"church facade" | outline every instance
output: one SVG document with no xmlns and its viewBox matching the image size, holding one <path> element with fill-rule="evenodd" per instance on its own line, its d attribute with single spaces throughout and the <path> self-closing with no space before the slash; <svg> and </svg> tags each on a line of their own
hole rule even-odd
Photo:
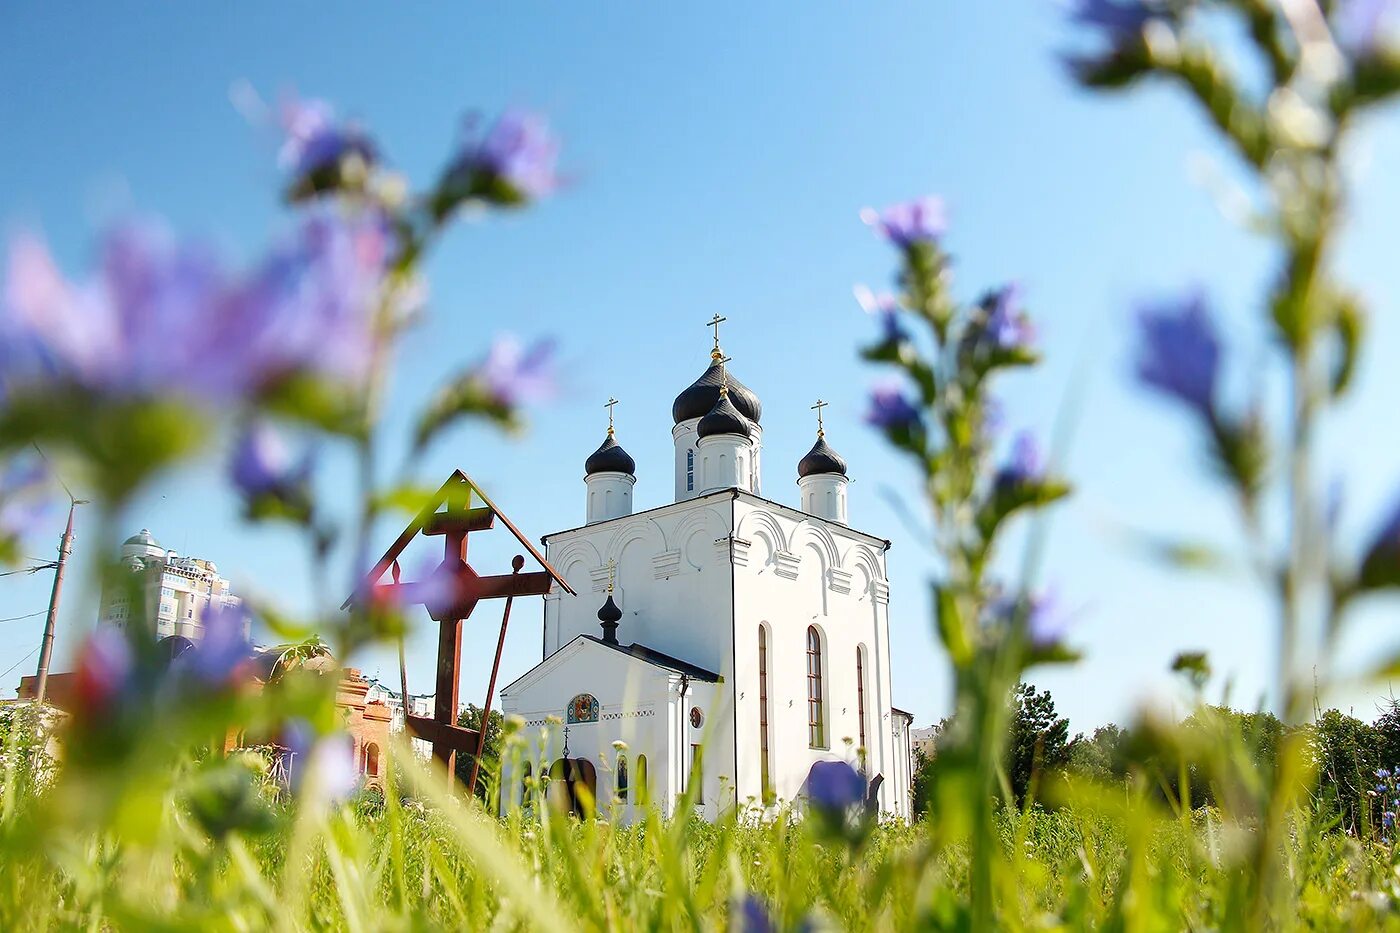
<svg viewBox="0 0 1400 933">
<path fill-rule="evenodd" d="M 797 508 L 761 496 L 762 410 L 758 398 L 727 371 L 717 340 L 709 369 L 673 403 L 674 502 L 637 513 L 631 508 L 636 466 L 612 430 L 585 464 L 586 524 L 545 536 L 546 556 L 578 595 L 555 592 L 545 598 L 542 662 L 502 689 L 502 711 L 524 719 L 529 759 L 503 774 L 503 807 L 519 802 L 526 773 L 552 773 L 551 794 L 586 786 L 601 808 L 617 807 L 624 819 L 648 802 L 668 812 L 687 791 L 711 818 L 729 807 L 800 802 L 812 763 L 842 758 L 866 773 L 881 813 L 910 816 L 910 717 L 891 705 L 887 541 L 849 527 L 846 465 L 819 430 L 815 445 L 799 464 Z"/>
</svg>

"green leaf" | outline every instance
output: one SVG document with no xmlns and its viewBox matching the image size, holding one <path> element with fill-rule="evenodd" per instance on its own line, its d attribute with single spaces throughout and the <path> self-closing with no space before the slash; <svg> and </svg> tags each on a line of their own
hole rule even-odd
<svg viewBox="0 0 1400 933">
<path fill-rule="evenodd" d="M 440 432 L 464 417 L 479 417 L 484 418 L 508 430 L 517 430 L 522 426 L 514 410 L 493 396 L 482 379 L 474 372 L 466 372 L 455 377 L 438 391 L 426 409 L 420 416 L 415 427 L 413 443 L 415 451 L 421 451 Z"/>
<path fill-rule="evenodd" d="M 1350 387 L 1362 340 L 1365 322 L 1363 313 L 1358 301 L 1350 296 L 1340 301 L 1333 326 L 1338 345 L 1338 357 L 1334 366 L 1331 379 L 1331 389 L 1334 397 L 1341 397 Z"/>
<path fill-rule="evenodd" d="M 969 638 L 953 593 L 946 588 L 935 583 L 932 588 L 938 628 L 941 640 L 956 668 L 963 668 L 973 660 L 974 648 Z"/>
<path fill-rule="evenodd" d="M 270 411 L 339 436 L 357 437 L 364 432 L 363 408 L 359 392 L 348 386 L 335 384 L 306 375 L 297 375 L 280 380 L 263 391 L 262 400 Z"/>
</svg>

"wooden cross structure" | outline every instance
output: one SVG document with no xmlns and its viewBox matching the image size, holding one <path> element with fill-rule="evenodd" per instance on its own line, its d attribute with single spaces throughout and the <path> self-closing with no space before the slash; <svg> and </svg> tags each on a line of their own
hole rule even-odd
<svg viewBox="0 0 1400 933">
<path fill-rule="evenodd" d="M 575 593 L 510 520 L 464 472 L 456 470 L 368 573 L 364 590 L 375 600 L 398 606 L 417 603 L 425 606 L 431 619 L 439 623 L 435 702 L 433 718 L 411 715 L 405 677 L 403 702 L 406 726 L 414 735 L 433 744 L 433 756 L 453 775 L 458 751 L 473 755 L 474 761 L 469 788 L 474 788 L 489 721 L 491 705 L 513 599 L 517 596 L 544 595 L 556 584 L 566 593 Z M 463 625 L 482 599 L 505 598 L 506 602 L 479 731 L 457 726 Z M 539 571 L 523 572 L 525 556 L 515 555 L 510 574 L 482 575 L 467 562 L 469 534 L 491 530 L 498 519 L 541 567 Z M 422 581 L 400 583 L 398 558 L 417 535 L 444 537 L 444 560 Z M 392 572 L 393 583 L 380 583 L 386 572 Z M 350 606 L 358 597 L 353 595 L 342 608 Z"/>
</svg>

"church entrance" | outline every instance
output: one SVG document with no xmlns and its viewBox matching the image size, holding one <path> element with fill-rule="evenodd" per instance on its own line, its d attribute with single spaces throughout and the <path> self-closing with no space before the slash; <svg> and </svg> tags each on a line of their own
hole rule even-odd
<svg viewBox="0 0 1400 933">
<path fill-rule="evenodd" d="M 567 812 L 581 818 L 592 818 L 596 808 L 596 769 L 589 760 L 581 758 L 562 758 L 555 761 L 549 772 L 550 780 L 547 789 L 547 801 L 558 812 Z"/>
</svg>

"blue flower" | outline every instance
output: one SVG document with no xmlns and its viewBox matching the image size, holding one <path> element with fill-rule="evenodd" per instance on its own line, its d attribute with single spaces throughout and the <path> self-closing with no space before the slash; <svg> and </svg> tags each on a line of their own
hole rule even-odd
<svg viewBox="0 0 1400 933">
<path fill-rule="evenodd" d="M 1139 0 L 1072 0 L 1069 9 L 1070 21 L 1097 29 L 1117 43 L 1138 36 L 1148 21 L 1158 15 Z"/>
<path fill-rule="evenodd" d="M 242 606 L 225 605 L 210 608 L 203 617 L 204 636 L 191 650 L 186 651 L 173 662 L 173 671 L 201 685 L 212 687 L 229 686 L 240 681 L 251 659 L 253 650 L 248 635 L 251 616 Z"/>
<path fill-rule="evenodd" d="M 286 135 L 278 157 L 279 163 L 295 177 L 299 178 L 336 167 L 348 156 L 356 156 L 368 163 L 375 161 L 375 149 L 371 140 L 358 126 L 337 121 L 333 107 L 323 100 L 290 98 L 282 103 L 280 121 Z"/>
<path fill-rule="evenodd" d="M 897 299 L 887 291 L 877 294 L 864 285 L 857 285 L 854 290 L 857 301 L 866 312 L 879 318 L 881 326 L 881 342 L 886 344 L 901 343 L 909 340 L 909 334 L 903 327 L 900 320 Z"/>
<path fill-rule="evenodd" d="M 1360 573 L 1360 581 L 1366 588 L 1373 588 L 1400 585 L 1400 499 L 1396 500 L 1373 536 L 1365 552 Z"/>
<path fill-rule="evenodd" d="M 992 348 L 1002 352 L 1011 352 L 1031 349 L 1035 339 L 1035 329 L 1027 314 L 1020 306 L 1022 290 L 1018 283 L 1011 283 L 989 295 L 985 305 L 986 317 L 979 334 Z"/>
<path fill-rule="evenodd" d="M 864 802 L 867 784 L 865 777 L 845 761 L 818 761 L 811 766 L 806 783 L 808 800 L 813 807 L 829 815 L 844 814 L 849 808 Z"/>
<path fill-rule="evenodd" d="M 772 920 L 765 902 L 750 893 L 743 901 L 739 911 L 739 923 L 735 925 L 741 933 L 774 933 L 776 928 Z"/>
<path fill-rule="evenodd" d="M 472 370 L 472 376 L 481 382 L 488 396 L 497 403 L 509 407 L 546 401 L 556 393 L 554 344 L 552 340 L 539 340 L 527 347 L 512 335 L 501 335 L 494 340 L 486 355 Z"/>
<path fill-rule="evenodd" d="M 266 423 L 259 421 L 248 426 L 240 436 L 235 446 L 230 465 L 230 477 L 234 485 L 252 505 L 270 498 L 292 509 L 305 509 L 308 504 L 308 487 L 314 458 L 309 451 L 298 460 L 293 459 L 281 437 Z"/>
<path fill-rule="evenodd" d="M 920 411 L 906 395 L 898 384 L 882 384 L 872 389 L 869 400 L 870 406 L 865 416 L 865 422 L 888 431 L 904 429 L 912 431 L 918 429 L 922 424 Z"/>
<path fill-rule="evenodd" d="M 1011 456 L 1007 462 L 999 468 L 994 478 L 994 483 L 1000 489 L 1009 490 L 1044 480 L 1046 469 L 1044 459 L 1034 435 L 1028 431 L 1020 431 L 1013 441 Z"/>
<path fill-rule="evenodd" d="M 1391 772 L 1389 769 L 1382 767 L 1375 770 L 1375 776 L 1382 779 L 1391 777 Z"/>
<path fill-rule="evenodd" d="M 1062 643 L 1070 628 L 1071 618 L 1050 590 L 1038 594 L 1010 596 L 1003 597 L 993 602 L 989 609 L 992 618 L 1007 625 L 1023 625 L 1027 640 L 1034 649 L 1047 650 Z"/>
<path fill-rule="evenodd" d="M 1144 304 L 1138 310 L 1140 341 L 1136 375 L 1143 384 L 1180 401 L 1207 417 L 1212 417 L 1221 356 L 1221 349 L 1203 293 L 1196 291 L 1175 299 Z"/>
<path fill-rule="evenodd" d="M 933 244 L 945 234 L 947 225 L 945 205 L 941 198 L 928 196 L 890 206 L 881 211 L 866 207 L 860 212 L 862 220 L 884 238 L 906 250 L 917 244 Z"/>
<path fill-rule="evenodd" d="M 1337 43 L 1346 51 L 1359 55 L 1365 55 L 1375 51 L 1380 42 L 1385 21 L 1394 11 L 1397 0 L 1342 0 L 1334 6 L 1335 32 Z"/>
<path fill-rule="evenodd" d="M 462 180 L 475 190 L 489 190 L 495 182 L 505 183 L 513 199 L 535 199 L 547 195 L 558 187 L 557 161 L 560 145 L 545 119 L 538 114 L 512 109 L 503 113 L 484 131 L 480 131 L 477 116 L 470 116 L 466 122 L 465 138 L 453 163 L 451 174 Z"/>
</svg>

